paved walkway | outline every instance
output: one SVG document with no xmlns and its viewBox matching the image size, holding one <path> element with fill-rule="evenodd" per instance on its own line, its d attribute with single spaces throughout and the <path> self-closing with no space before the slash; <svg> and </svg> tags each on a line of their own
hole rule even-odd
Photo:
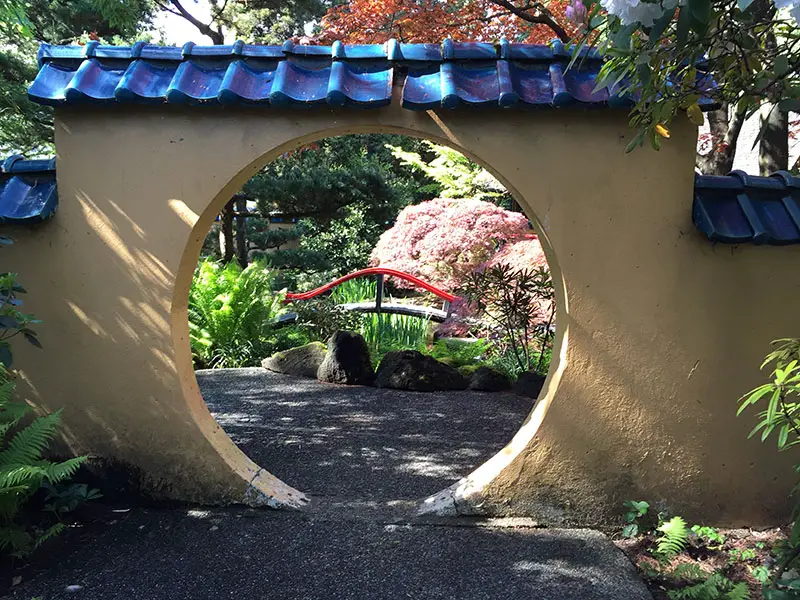
<svg viewBox="0 0 800 600">
<path fill-rule="evenodd" d="M 326 519 L 272 511 L 221 510 L 210 512 L 199 510 L 146 511 L 137 509 L 90 535 L 74 531 L 57 552 L 58 560 L 44 572 L 14 588 L 12 598 L 26 600 L 215 600 L 224 598 L 290 600 L 653 600 L 628 560 L 604 535 L 589 530 L 545 530 L 489 527 L 400 524 Z"/>
<path fill-rule="evenodd" d="M 448 485 L 501 448 L 516 431 L 530 408 L 530 400 L 509 394 L 418 394 L 366 388 L 332 386 L 251 369 L 199 373 L 197 377 L 209 406 L 230 436 L 252 459 L 315 498 L 310 510 L 302 512 L 256 510 L 239 507 L 224 509 L 191 508 L 112 510 L 95 524 L 69 530 L 45 550 L 53 558 L 41 557 L 10 596 L 24 600 L 213 600 L 221 598 L 299 600 L 653 600 L 630 563 L 605 536 L 595 531 L 538 529 L 523 520 L 421 519 L 414 516 L 415 501 Z"/>
</svg>

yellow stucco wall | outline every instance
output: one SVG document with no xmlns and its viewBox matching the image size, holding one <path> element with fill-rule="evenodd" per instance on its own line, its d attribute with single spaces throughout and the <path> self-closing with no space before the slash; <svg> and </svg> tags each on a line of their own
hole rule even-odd
<svg viewBox="0 0 800 600">
<path fill-rule="evenodd" d="M 438 114 L 401 110 L 397 98 L 391 107 L 370 110 L 304 111 L 154 108 L 59 109 L 56 124 L 60 208 L 51 223 L 8 231 L 18 243 L 2 252 L 7 269 L 18 271 L 30 294 L 28 308 L 42 318 L 42 351 L 17 345 L 22 392 L 31 402 L 48 409 L 65 406 L 66 440 L 75 451 L 100 455 L 139 470 L 147 491 L 159 497 L 202 502 L 244 502 L 301 506 L 305 497 L 245 458 L 208 414 L 192 372 L 186 315 L 187 291 L 202 241 L 221 206 L 257 169 L 286 151 L 312 139 L 352 132 L 389 131 L 425 136 L 451 145 L 490 168 L 513 193 L 539 226 L 557 286 L 559 338 L 545 394 L 510 445 L 452 489 L 425 501 L 429 510 L 540 515 L 586 523 L 606 522 L 618 515 L 623 499 L 644 498 L 693 518 L 721 524 L 769 524 L 786 518 L 791 479 L 789 458 L 746 438 L 753 421 L 735 417 L 736 398 L 761 380 L 757 367 L 772 338 L 796 334 L 800 320 L 795 305 L 800 279 L 789 276 L 800 260 L 800 247 L 714 247 L 697 233 L 691 222 L 695 129 L 678 125 L 662 151 L 623 152 L 631 136 L 624 111 L 444 111 Z"/>
</svg>

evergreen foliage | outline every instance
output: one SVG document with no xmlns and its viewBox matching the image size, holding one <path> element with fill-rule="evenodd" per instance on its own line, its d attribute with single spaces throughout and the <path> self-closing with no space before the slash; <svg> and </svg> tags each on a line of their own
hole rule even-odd
<svg viewBox="0 0 800 600">
<path fill-rule="evenodd" d="M 685 569 L 680 572 L 691 576 L 697 581 L 678 589 L 668 591 L 667 594 L 670 600 L 749 600 L 750 596 L 749 589 L 745 582 L 734 583 L 720 572 L 708 574 L 697 568 L 698 573 Z M 678 571 L 677 566 L 673 573 L 674 575 Z M 679 577 L 685 579 L 690 577 Z"/>
<path fill-rule="evenodd" d="M 30 326 L 41 322 L 32 315 L 25 313 L 20 310 L 24 302 L 17 297 L 26 291 L 17 281 L 16 273 L 2 273 L 0 277 L 0 365 L 10 368 L 13 360 L 10 343 L 13 338 L 21 335 L 27 341 L 36 347 L 42 348 L 37 335 Z M 8 238 L 0 238 L 0 244 Z"/>
<path fill-rule="evenodd" d="M 365 134 L 328 138 L 301 148 L 269 164 L 245 185 L 243 192 L 247 197 L 256 201 L 258 211 L 263 217 L 251 217 L 248 221 L 249 242 L 255 256 L 262 256 L 277 268 L 324 273 L 324 280 L 366 267 L 372 249 L 383 231 L 389 226 L 401 208 L 422 198 L 419 188 L 434 182 L 396 159 L 387 147 L 390 143 L 409 150 L 425 150 L 419 140 L 403 136 L 383 134 Z M 290 230 L 269 227 L 268 216 L 275 214 L 298 221 L 296 227 Z M 294 240 L 298 240 L 299 250 L 280 247 Z M 287 278 L 286 284 L 298 283 Z"/>
<path fill-rule="evenodd" d="M 116 43 L 134 40 L 142 26 L 146 27 L 153 17 L 153 7 L 148 0 L 128 0 L 124 3 L 112 0 L 27 0 L 15 4 L 24 9 L 24 28 L 7 19 L 0 20 L 0 44 L 3 48 L 0 59 L 0 151 L 3 155 L 18 153 L 34 156 L 53 153 L 53 109 L 32 102 L 27 95 L 27 89 L 39 69 L 36 62 L 38 43 L 42 41 L 59 44 L 88 40 L 88 34 Z M 114 9 L 111 14 L 104 13 L 106 8 Z"/>
</svg>

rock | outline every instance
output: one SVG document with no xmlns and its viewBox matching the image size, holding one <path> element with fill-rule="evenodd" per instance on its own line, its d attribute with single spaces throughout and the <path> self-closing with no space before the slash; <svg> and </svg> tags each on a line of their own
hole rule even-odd
<svg viewBox="0 0 800 600">
<path fill-rule="evenodd" d="M 416 391 L 461 390 L 468 388 L 469 381 L 454 368 L 414 350 L 389 352 L 385 355 L 376 372 L 375 383 L 376 387 Z"/>
<path fill-rule="evenodd" d="M 471 379 L 476 370 L 481 367 L 478 365 L 471 364 L 469 365 L 464 365 L 456 368 L 465 378 Z M 447 364 L 449 363 L 444 363 Z"/>
<path fill-rule="evenodd" d="M 538 398 L 544 384 L 546 378 L 543 376 L 533 371 L 528 371 L 522 373 L 514 384 L 513 389 L 514 392 L 520 395 L 529 397 L 534 399 Z"/>
<path fill-rule="evenodd" d="M 277 353 L 261 362 L 262 367 L 274 372 L 310 378 L 316 378 L 318 370 L 326 355 L 326 346 L 320 342 L 313 342 L 308 344 Z"/>
<path fill-rule="evenodd" d="M 478 391 L 497 392 L 511 389 L 511 382 L 508 376 L 501 372 L 487 366 L 479 366 L 472 374 L 469 385 L 469 389 Z"/>
<path fill-rule="evenodd" d="M 327 352 L 315 375 L 319 381 L 331 383 L 354 385 L 372 385 L 374 374 L 369 350 L 365 341 L 361 335 L 346 331 L 336 331 L 329 340 Z"/>
</svg>

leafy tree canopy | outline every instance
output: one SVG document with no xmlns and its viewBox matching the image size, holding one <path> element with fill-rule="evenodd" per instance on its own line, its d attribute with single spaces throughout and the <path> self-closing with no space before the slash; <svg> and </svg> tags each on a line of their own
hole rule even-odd
<svg viewBox="0 0 800 600">
<path fill-rule="evenodd" d="M 630 92 L 636 100 L 631 122 L 639 131 L 629 148 L 648 143 L 658 149 L 662 138 L 669 136 L 669 124 L 678 116 L 687 116 L 693 123 L 702 124 L 703 117 L 698 101 L 705 97 L 739 115 L 751 114 L 765 106 L 775 115 L 785 115 L 778 142 L 785 145 L 787 136 L 785 118 L 786 111 L 800 109 L 800 29 L 796 20 L 800 15 L 800 4 L 795 0 L 689 0 L 680 3 L 675 0 L 602 0 L 598 3 L 586 0 L 581 15 L 585 20 L 583 43 L 590 39 L 610 58 L 602 70 L 602 82 L 619 84 L 623 93 Z M 769 117 L 762 131 L 763 136 L 770 136 Z"/>
<path fill-rule="evenodd" d="M 393 156 L 409 167 L 425 174 L 433 183 L 420 187 L 421 192 L 444 198 L 470 198 L 493 201 L 507 208 L 513 203 L 510 195 L 500 182 L 484 168 L 478 165 L 459 152 L 446 146 L 441 146 L 425 140 L 424 145 L 435 158 L 427 161 L 420 153 L 407 151 L 400 147 L 389 146 Z"/>
<path fill-rule="evenodd" d="M 389 146 L 421 154 L 430 161 L 435 156 L 422 141 L 404 136 L 379 134 L 366 134 L 327 138 L 288 154 L 268 165 L 244 186 L 243 192 L 248 198 L 256 201 L 258 212 L 265 216 L 277 214 L 299 220 L 297 227 L 290 230 L 268 228 L 264 219 L 249 219 L 250 242 L 258 250 L 269 250 L 298 239 L 300 248 L 282 248 L 264 255 L 277 267 L 339 275 L 365 267 L 377 239 L 404 206 L 430 196 L 430 189 L 438 190 L 439 185 L 426 174 L 395 157 Z"/>
<path fill-rule="evenodd" d="M 151 4 L 145 0 L 136 0 L 113 3 L 125 7 L 124 11 L 110 16 L 97 9 L 96 0 L 21 0 L 13 4 L 5 0 L 0 0 L 0 15 L 4 9 L 7 17 L 0 21 L 0 43 L 5 51 L 0 56 L 0 153 L 21 153 L 32 156 L 52 153 L 52 109 L 34 103 L 27 98 L 27 88 L 37 73 L 36 56 L 39 41 L 62 44 L 88 38 L 89 34 L 117 43 L 133 39 L 142 25 L 150 22 L 154 14 Z"/>
<path fill-rule="evenodd" d="M 321 21 L 322 32 L 319 39 L 326 42 L 336 39 L 351 43 L 381 43 L 391 38 L 410 43 L 438 43 L 448 37 L 461 41 L 496 41 L 502 37 L 518 42 L 545 43 L 556 37 L 566 41 L 573 35 L 577 28 L 565 18 L 567 0 L 552 0 L 548 2 L 520 2 L 512 0 L 461 0 L 449 2 L 434 0 L 353 0 L 333 6 Z"/>
</svg>

